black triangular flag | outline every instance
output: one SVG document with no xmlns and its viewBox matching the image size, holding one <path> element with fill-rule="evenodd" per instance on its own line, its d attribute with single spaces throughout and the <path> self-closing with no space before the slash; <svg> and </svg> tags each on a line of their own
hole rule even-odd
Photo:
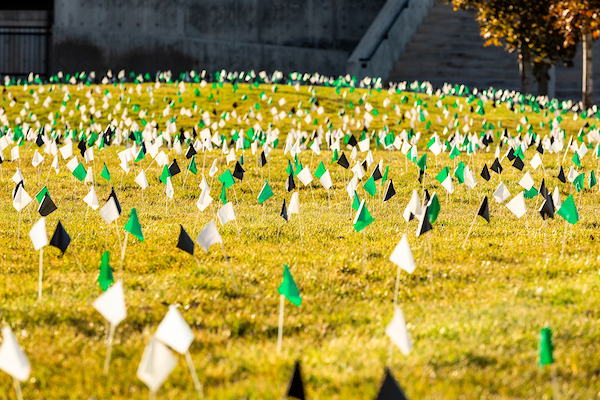
<svg viewBox="0 0 600 400">
<path fill-rule="evenodd" d="M 418 179 L 419 183 L 422 183 L 423 182 L 424 172 L 423 170 L 419 169 L 419 174 Z"/>
<path fill-rule="evenodd" d="M 236 178 L 240 180 L 240 181 L 243 180 L 244 175 L 245 171 L 239 162 L 240 161 L 236 161 L 236 163 L 233 174 L 232 175 Z"/>
<path fill-rule="evenodd" d="M 408 400 L 397 382 L 393 377 L 390 372 L 388 368 L 386 368 L 386 374 L 383 382 L 381 386 L 378 394 L 375 400 Z"/>
<path fill-rule="evenodd" d="M 86 149 L 86 145 L 85 141 L 81 140 L 78 144 L 78 148 L 80 151 L 82 157 L 85 157 L 85 155 L 84 155 L 87 148 Z"/>
<path fill-rule="evenodd" d="M 282 208 L 280 214 L 280 215 L 287 223 L 288 219 L 288 215 L 287 213 L 286 202 L 284 198 Z"/>
<path fill-rule="evenodd" d="M 355 147 L 357 145 L 357 141 L 355 137 L 352 135 L 351 135 L 348 142 L 349 145 Z"/>
<path fill-rule="evenodd" d="M 374 170 L 372 174 L 374 181 L 378 181 L 378 180 L 382 179 L 382 175 L 379 166 L 379 164 L 378 163 Z"/>
<path fill-rule="evenodd" d="M 57 225 L 53 235 L 49 243 L 49 245 L 59 249 L 64 254 L 70 244 L 71 239 L 62 225 L 60 220 Z"/>
<path fill-rule="evenodd" d="M 295 182 L 294 180 L 293 173 L 291 172 L 288 177 L 286 181 L 285 185 L 287 192 L 290 192 L 296 188 Z"/>
<path fill-rule="evenodd" d="M 384 202 L 386 202 L 393 197 L 396 193 L 395 189 L 394 188 L 392 180 L 390 178 L 390 183 L 385 194 L 384 198 Z"/>
<path fill-rule="evenodd" d="M 186 155 L 186 159 L 190 159 L 192 157 L 197 154 L 197 153 L 193 145 L 190 145 L 187 151 L 186 152 L 185 157 Z"/>
<path fill-rule="evenodd" d="M 480 175 L 484 180 L 489 181 L 491 177 L 490 176 L 489 171 L 487 165 L 487 163 L 485 163 Z"/>
<path fill-rule="evenodd" d="M 423 199 L 423 204 L 422 202 L 423 207 L 428 204 L 431 198 L 429 193 L 427 189 L 425 189 Z"/>
<path fill-rule="evenodd" d="M 22 186 L 24 190 L 24 182 L 22 179 L 15 187 L 12 193 L 12 197 L 14 201 L 19 188 L 19 186 Z"/>
<path fill-rule="evenodd" d="M 520 157 L 516 156 L 512 165 L 512 166 L 521 171 L 522 171 L 524 167 L 524 163 L 522 159 Z"/>
<path fill-rule="evenodd" d="M 542 155 L 544 154 L 544 150 L 542 145 L 542 141 L 540 139 L 539 145 L 538 143 L 537 151 Z"/>
<path fill-rule="evenodd" d="M 180 173 L 181 171 L 176 160 L 174 159 L 168 168 L 170 173 L 171 177 L 173 177 Z"/>
<path fill-rule="evenodd" d="M 344 153 L 342 153 L 337 162 L 339 165 L 346 169 L 348 169 L 350 165 L 349 166 L 349 162 L 346 157 Z"/>
<path fill-rule="evenodd" d="M 485 219 L 488 223 L 490 222 L 489 215 L 489 211 L 488 200 L 487 196 L 485 196 L 482 202 L 478 212 L 478 215 Z"/>
<path fill-rule="evenodd" d="M 267 165 L 267 161 L 264 151 L 262 151 L 260 157 L 260 166 L 263 167 L 266 163 Z"/>
<path fill-rule="evenodd" d="M 558 177 L 558 178 L 562 183 L 566 183 L 566 180 L 563 168 L 561 165 L 560 171 Z"/>
<path fill-rule="evenodd" d="M 53 201 L 48 193 L 46 193 L 43 198 L 38 208 L 38 212 L 42 217 L 46 217 L 57 209 L 57 207 Z"/>
<path fill-rule="evenodd" d="M 300 365 L 299 361 L 296 361 L 292 378 L 289 385 L 287 393 L 287 397 L 290 397 L 301 400 L 305 400 L 305 397 L 303 383 L 301 375 Z"/>
<path fill-rule="evenodd" d="M 427 207 L 422 215 L 422 217 L 419 223 L 417 237 L 418 237 L 424 234 L 432 229 L 432 226 L 429 220 L 429 207 Z"/>
<path fill-rule="evenodd" d="M 490 169 L 494 172 L 500 175 L 503 169 L 497 157 L 495 160 Z"/>
<path fill-rule="evenodd" d="M 546 198 L 548 197 L 548 193 L 547 189 L 545 185 L 545 179 L 543 179 L 539 189 L 538 191 L 540 195 L 544 198 Z"/>
<path fill-rule="evenodd" d="M 510 148 L 508 152 L 507 157 L 510 160 L 508 161 L 512 161 L 514 160 L 516 156 L 515 156 L 513 148 Z"/>
<path fill-rule="evenodd" d="M 118 210 L 119 214 L 120 215 L 122 211 L 121 208 L 121 207 L 115 192 L 114 189 L 115 188 L 112 188 L 111 193 L 108 198 L 107 201 L 112 197 L 113 199 L 114 197 L 115 204 Z"/>
<path fill-rule="evenodd" d="M 367 161 L 365 160 L 362 164 L 363 170 L 366 172 L 368 169 Z"/>
<path fill-rule="evenodd" d="M 182 225 L 180 225 L 180 232 L 178 242 L 176 247 L 180 249 L 187 252 L 192 255 L 194 254 L 194 247 L 195 245 L 193 241 L 184 229 Z"/>
<path fill-rule="evenodd" d="M 41 147 L 44 143 L 41 133 L 40 135 L 39 133 L 36 139 L 36 142 L 35 142 L 38 147 Z"/>
<path fill-rule="evenodd" d="M 542 205 L 540 209 L 540 214 L 545 221 L 549 218 L 554 218 L 554 211 L 555 213 L 554 207 L 553 200 L 551 196 L 547 196 L 546 199 Z"/>
</svg>

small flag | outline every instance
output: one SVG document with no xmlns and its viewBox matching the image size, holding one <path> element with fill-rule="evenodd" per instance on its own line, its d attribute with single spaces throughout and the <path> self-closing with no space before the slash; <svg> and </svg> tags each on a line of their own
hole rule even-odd
<svg viewBox="0 0 600 400">
<path fill-rule="evenodd" d="M 190 254 L 190 255 L 194 255 L 194 243 L 183 227 L 184 226 L 180 225 L 180 232 L 178 240 L 176 247 Z"/>
<path fill-rule="evenodd" d="M 236 219 L 232 203 L 228 202 L 218 210 L 217 215 L 218 218 L 222 225 L 223 226 L 229 222 L 229 221 L 234 220 Z"/>
<path fill-rule="evenodd" d="M 218 180 L 222 182 L 228 190 L 235 182 L 234 179 L 229 169 L 226 169 L 224 173 L 219 176 Z"/>
<path fill-rule="evenodd" d="M 560 207 L 556 213 L 568 222 L 573 225 L 577 223 L 579 219 L 578 213 L 572 195 L 569 195 L 567 199 L 563 202 Z"/>
<path fill-rule="evenodd" d="M 136 374 L 139 379 L 146 384 L 151 392 L 156 392 L 163 384 L 177 364 L 177 360 L 169 348 L 160 342 L 153 336 L 145 348 Z"/>
<path fill-rule="evenodd" d="M 71 241 L 70 237 L 64 228 L 60 221 L 58 222 L 53 235 L 49 243 L 49 245 L 59 249 L 64 254 L 69 246 Z"/>
<path fill-rule="evenodd" d="M 145 173 L 143 169 L 141 169 L 140 173 L 136 176 L 135 181 L 135 183 L 139 185 L 141 188 L 143 190 L 149 186 Z"/>
<path fill-rule="evenodd" d="M 552 333 L 550 328 L 544 328 L 541 330 L 540 345 L 540 359 L 539 363 L 540 367 L 544 367 L 545 365 L 554 364 L 553 355 Z"/>
<path fill-rule="evenodd" d="M 185 320 L 174 305 L 170 305 L 167 313 L 159 325 L 156 331 L 155 336 L 158 340 L 172 349 L 181 354 L 184 354 L 188 352 L 190 346 L 194 339 L 194 334 Z"/>
<path fill-rule="evenodd" d="M 393 185 L 393 182 L 390 178 L 390 183 L 385 193 L 384 198 L 384 203 L 391 199 L 396 193 L 396 192 Z"/>
<path fill-rule="evenodd" d="M 282 295 L 293 304 L 297 306 L 301 304 L 302 300 L 300 294 L 293 278 L 290 272 L 287 263 L 284 267 L 283 276 L 283 280 L 281 284 L 278 289 L 278 292 Z"/>
<path fill-rule="evenodd" d="M 45 221 L 45 217 L 41 217 L 32 227 L 29 233 L 29 236 L 33 244 L 35 250 L 38 251 L 44 247 L 48 245 L 48 240 Z"/>
<path fill-rule="evenodd" d="M 28 381 L 31 371 L 31 366 L 27 357 L 18 342 L 10 326 L 6 325 L 2 329 L 3 342 L 0 346 L 0 370 L 3 371 L 12 377 L 22 382 Z"/>
<path fill-rule="evenodd" d="M 301 374 L 300 363 L 299 361 L 296 361 L 293 374 L 288 387 L 287 393 L 287 397 L 292 397 L 299 400 L 305 400 L 304 387 Z"/>
<path fill-rule="evenodd" d="M 394 313 L 393 319 L 392 320 L 385 330 L 386 334 L 391 340 L 401 351 L 405 356 L 409 355 L 412 349 L 412 345 L 410 339 L 406 325 L 405 319 L 400 307 L 396 307 Z"/>
<path fill-rule="evenodd" d="M 236 163 L 233 174 L 232 175 L 239 180 L 243 180 L 244 175 L 245 171 L 241 165 L 237 160 Z"/>
<path fill-rule="evenodd" d="M 98 209 L 99 205 L 99 204 L 95 191 L 94 186 L 91 186 L 90 190 L 87 195 L 83 198 L 83 201 L 90 207 L 94 210 Z"/>
<path fill-rule="evenodd" d="M 44 186 L 36 195 L 35 197 L 37 202 L 40 203 L 41 203 L 44 198 L 49 192 L 46 186 Z M 20 181 L 19 184 L 22 184 Z"/>
<path fill-rule="evenodd" d="M 337 162 L 337 164 L 341 166 L 345 169 L 348 169 L 350 165 L 348 160 L 344 153 L 342 153 L 342 154 Z"/>
<path fill-rule="evenodd" d="M 57 207 L 50 197 L 49 192 L 48 194 L 47 192 L 42 201 L 39 205 L 38 209 L 38 213 L 43 217 L 47 216 L 56 210 L 57 210 Z"/>
<path fill-rule="evenodd" d="M 437 179 L 445 189 L 451 194 L 453 193 L 454 189 L 452 182 L 452 177 L 451 179 L 449 167 L 445 167 L 436 177 L 436 181 Z"/>
<path fill-rule="evenodd" d="M 194 154 L 191 158 L 190 162 L 188 163 L 187 170 L 189 171 L 195 175 L 197 174 L 197 167 L 195 161 L 195 156 Z M 193 148 L 193 146 L 190 146 L 190 148 Z"/>
<path fill-rule="evenodd" d="M 102 294 L 94 301 L 93 306 L 109 323 L 115 326 L 124 320 L 127 316 L 126 306 L 124 298 L 124 294 L 122 281 L 119 280 Z"/>
<path fill-rule="evenodd" d="M 223 241 L 218 230 L 215 221 L 211 220 L 196 237 L 196 241 L 205 252 L 208 252 L 209 248 L 213 245 L 219 243 L 223 243 Z"/>
<path fill-rule="evenodd" d="M 268 199 L 274 195 L 269 185 L 267 180 L 265 180 L 265 183 L 258 196 L 259 205 L 260 204 L 262 204 Z"/>
<path fill-rule="evenodd" d="M 417 230 L 417 237 L 418 237 L 424 234 L 432 229 L 432 226 L 429 219 L 429 207 L 427 207 L 421 216 Z"/>
<path fill-rule="evenodd" d="M 79 163 L 76 168 L 72 171 L 72 175 L 81 182 L 83 182 L 85 179 L 87 175 L 87 173 L 83 164 Z"/>
<path fill-rule="evenodd" d="M 403 234 L 402 238 L 398 245 L 395 248 L 389 258 L 389 260 L 407 272 L 407 273 L 412 274 L 416 267 L 413 255 L 409 245 L 408 240 L 406 234 Z"/>
<path fill-rule="evenodd" d="M 373 222 L 374 218 L 371 216 L 366 207 L 365 200 L 362 200 L 353 222 L 354 228 L 358 233 L 365 228 Z"/>
<path fill-rule="evenodd" d="M 397 382 L 393 377 L 390 372 L 388 368 L 386 368 L 386 374 L 383 382 L 381 386 L 378 394 L 375 400 L 407 400 L 402 390 Z"/>
<path fill-rule="evenodd" d="M 110 196 L 105 205 L 100 209 L 99 213 L 105 222 L 109 225 L 120 216 L 120 212 L 116 205 L 115 198 L 111 197 Z"/>
<path fill-rule="evenodd" d="M 105 179 L 105 180 L 110 182 L 111 176 L 107 167 L 105 163 L 104 162 L 104 166 L 102 172 L 100 176 Z"/>
<path fill-rule="evenodd" d="M 286 181 L 285 186 L 287 192 L 290 192 L 296 188 L 295 182 L 294 180 L 293 173 L 290 173 Z"/>
<path fill-rule="evenodd" d="M 377 189 L 374 177 L 372 174 L 371 177 L 367 180 L 363 186 L 363 189 L 372 196 L 373 196 L 377 193 Z"/>
<path fill-rule="evenodd" d="M 495 158 L 494 162 L 491 167 L 490 169 L 494 172 L 498 174 L 501 174 L 503 169 L 498 159 L 499 158 Z"/>
<path fill-rule="evenodd" d="M 489 215 L 489 211 L 488 200 L 487 196 L 485 196 L 481 204 L 477 215 L 480 216 L 485 219 L 488 223 L 490 222 Z"/>
<path fill-rule="evenodd" d="M 566 183 L 566 179 L 563 168 L 561 165 L 559 174 L 557 178 L 563 183 Z"/>
<path fill-rule="evenodd" d="M 110 253 L 109 251 L 105 251 L 102 256 L 101 261 L 99 277 L 98 278 L 98 282 L 103 291 L 107 292 L 107 290 L 114 281 L 112 270 L 109 264 Z"/>
<path fill-rule="evenodd" d="M 137 212 L 136 208 L 132 208 L 128 222 L 125 225 L 123 229 L 130 233 L 135 237 L 142 242 L 144 242 L 144 238 L 138 218 Z"/>
<path fill-rule="evenodd" d="M 496 201 L 500 204 L 511 196 L 511 194 L 503 183 L 501 181 L 493 195 Z"/>
<path fill-rule="evenodd" d="M 162 174 L 161 172 L 160 180 L 163 184 L 167 185 L 167 178 L 171 177 L 170 171 L 168 166 L 165 164 L 163 167 Z"/>
<path fill-rule="evenodd" d="M 441 209 L 440 203 L 438 197 L 436 193 L 435 192 L 429 201 L 425 200 L 427 202 L 428 206 L 428 217 L 431 224 L 432 224 L 436 221 L 438 216 Z M 428 194 L 427 192 L 426 190 L 426 194 Z"/>
<path fill-rule="evenodd" d="M 288 219 L 288 215 L 287 213 L 286 202 L 284 198 L 282 208 L 280 214 L 280 215 L 287 223 Z"/>
<path fill-rule="evenodd" d="M 521 218 L 526 212 L 526 207 L 524 195 L 524 192 L 521 192 L 513 198 L 510 202 L 506 204 L 506 206 L 517 218 Z"/>
</svg>

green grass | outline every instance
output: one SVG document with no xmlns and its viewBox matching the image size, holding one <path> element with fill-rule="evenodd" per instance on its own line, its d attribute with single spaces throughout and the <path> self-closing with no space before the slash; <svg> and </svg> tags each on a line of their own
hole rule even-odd
<svg viewBox="0 0 600 400">
<path fill-rule="evenodd" d="M 565 256 L 560 258 L 565 223 L 559 216 L 545 227 L 535 208 L 539 199 L 527 200 L 528 214 L 519 220 L 490 197 L 499 181 L 495 173 L 489 183 L 477 176 L 485 161 L 490 166 L 494 152 L 477 154 L 473 160 L 480 194 L 490 198 L 490 225 L 478 217 L 465 251 L 460 247 L 479 205 L 478 193 L 461 186 L 449 200 L 434 176 L 443 166 L 455 167 L 445 153 L 436 160 L 429 154 L 425 188 L 439 194 L 442 210 L 433 230 L 424 237 L 415 238 L 416 221 L 410 221 L 408 237 L 418 266 L 413 275 L 402 272 L 399 299 L 415 349 L 406 357 L 395 348 L 390 359 L 390 342 L 383 331 L 392 317 L 396 267 L 387 259 L 407 227 L 401 215 L 413 189 L 419 189 L 416 166 L 405 162 L 401 152 L 374 151 L 374 159 L 388 164 L 398 195 L 386 204 L 367 202 L 375 221 L 366 231 L 367 267 L 363 269 L 363 234 L 353 231 L 351 210 L 339 165 L 329 166 L 330 151 L 318 157 L 304 151 L 298 158 L 313 171 L 321 159 L 330 168 L 334 182 L 330 206 L 327 193 L 315 180 L 313 189 L 300 188 L 301 213 L 285 223 L 279 215 L 282 201 L 291 197 L 283 190 L 287 158 L 279 148 L 271 154 L 270 180 L 275 196 L 260 207 L 246 182 L 236 184 L 239 239 L 235 223 L 219 228 L 243 293 L 235 295 L 222 255 L 216 246 L 206 255 L 198 248 L 199 267 L 191 256 L 175 247 L 181 223 L 193 238 L 215 216 L 220 186 L 214 183 L 211 195 L 217 200 L 203 213 L 196 213 L 200 178 L 189 174 L 183 191 L 183 174 L 174 177 L 175 197 L 165 213 L 164 186 L 158 182 L 156 163 L 146 172 L 150 183 L 142 201 L 133 171 L 122 178 L 116 153 L 123 148 L 110 147 L 96 154 L 97 194 L 102 204 L 114 185 L 124 211 L 118 222 L 121 232 L 132 206 L 137 208 L 146 242 L 129 239 L 123 274 L 129 316 L 117 329 L 109 378 L 101 376 L 106 348 L 105 322 L 91 305 L 102 292 L 96 281 L 106 236 L 106 225 L 95 211 L 86 212 L 84 184 L 75 184 L 62 159 L 60 174 L 50 173 L 48 188 L 59 209 L 46 219 L 50 235 L 59 219 L 74 241 L 63 257 L 57 249 L 47 248 L 44 253 L 44 300 L 37 302 L 38 256 L 26 234 L 37 217 L 33 203 L 23 214 L 20 241 L 17 237 L 18 215 L 11 204 L 12 176 L 18 163 L 2 163 L 0 218 L 0 321 L 11 326 L 32 364 L 31 380 L 23 385 L 25 399 L 147 398 L 149 392 L 135 374 L 144 348 L 171 304 L 176 304 L 196 336 L 190 350 L 208 399 L 277 399 L 283 396 L 295 359 L 301 360 L 309 399 L 373 399 L 388 364 L 410 399 L 552 399 L 551 371 L 537 366 L 540 329 L 546 325 L 552 328 L 559 390 L 562 398 L 585 399 L 597 397 L 600 359 L 598 253 L 598 194 L 586 189 L 578 200 L 580 222 L 569 229 Z M 257 97 L 262 90 L 276 102 L 285 96 L 284 111 L 309 102 L 307 86 L 298 91 L 282 85 L 274 95 L 267 86 L 249 91 L 246 85 L 235 94 L 228 85 L 221 89 L 202 88 L 200 98 L 188 84 L 180 106 L 176 87 L 165 85 L 155 91 L 153 106 L 148 95 L 129 94 L 125 84 L 122 101 L 140 105 L 164 130 L 164 96 L 176 101 L 171 114 L 196 102 L 199 110 L 227 111 L 235 101 L 240 116 L 258 101 L 265 130 L 271 117 L 266 103 Z M 42 107 L 49 85 L 36 106 L 28 88 L 5 87 L 3 104 L 11 125 L 28 98 L 32 113 L 45 124 L 48 112 L 58 112 L 63 94 L 57 85 L 50 94 L 54 100 L 48 109 Z M 276 355 L 279 286 L 284 262 L 289 265 L 303 298 L 301 307 L 286 304 L 282 355 Z M 188 399 L 197 398 L 184 358 L 179 355 L 179 363 L 159 393 L 159 398 Z M 486 116 L 468 112 L 467 105 L 461 114 L 474 118 L 474 131 L 479 132 L 484 118 L 513 132 L 523 114 L 486 106 Z M 47 154 L 39 179 L 30 163 L 35 145 L 24 144 L 21 163 L 28 193 L 33 196 L 43 186 L 51 159 Z M 343 124 L 337 113 L 345 101 L 331 89 L 315 88 L 317 101 L 326 109 L 318 123 L 329 117 L 335 129 Z M 545 171 L 531 171 L 538 187 L 544 175 L 549 189 L 559 185 L 563 201 L 574 188 L 557 182 L 557 156 L 545 155 Z M 442 112 L 433 105 L 437 98 L 422 95 L 433 121 L 429 133 L 421 121 L 414 126 L 424 134 L 418 150 L 422 154 L 431 132 L 444 129 L 435 119 Z M 380 112 L 371 127 L 382 129 L 383 98 L 399 104 L 401 96 L 373 91 L 368 99 Z M 258 196 L 261 174 L 254 156 L 245 151 L 247 179 Z M 87 87 L 68 86 L 72 96 L 63 115 L 72 126 L 79 125 L 79 113 L 68 117 L 76 99 L 84 100 Z M 503 180 L 513 195 L 518 194 L 521 174 L 505 162 Z M 113 269 L 118 271 L 119 241 L 113 226 L 108 241 Z M 0 373 L 0 399 L 15 399 L 11 379 Z M 586 123 L 565 113 L 562 125 L 569 137 Z M 400 124 L 390 104 L 388 125 L 397 132 L 410 127 L 408 119 Z M 200 119 L 197 112 L 192 118 L 178 116 L 177 124 L 187 130 Z M 537 132 L 539 123 L 553 116 L 526 112 Z M 283 143 L 291 120 L 275 122 Z M 118 101 L 120 86 L 100 86 L 113 92 L 109 112 Z M 583 160 L 586 175 L 597 166 L 590 152 Z M 359 97 L 370 92 L 358 89 L 345 98 L 357 107 Z M 99 175 L 105 159 L 113 180 L 109 185 Z M 422 249 L 428 236 L 433 248 L 432 265 Z M 206 155 L 205 176 L 215 156 L 221 159 L 218 149 Z M 231 119 L 222 132 L 249 126 Z M 9 107 L 8 91 L 18 98 L 18 106 Z M 402 113 L 412 108 L 413 94 L 409 94 Z M 72 251 L 76 250 L 85 272 L 76 265 Z M 526 163 L 534 155 L 534 148 L 526 151 Z M 183 155 L 177 157 L 182 170 L 186 164 Z M 455 98 L 447 97 L 443 104 L 454 104 Z M 141 165 L 151 164 L 148 156 Z"/>
</svg>

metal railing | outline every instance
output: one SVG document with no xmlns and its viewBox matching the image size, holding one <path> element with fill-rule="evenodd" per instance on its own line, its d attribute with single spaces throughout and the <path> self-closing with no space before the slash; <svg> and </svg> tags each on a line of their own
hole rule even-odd
<svg viewBox="0 0 600 400">
<path fill-rule="evenodd" d="M 10 26 L 0 26 L 0 75 L 23 76 L 33 73 L 42 76 L 47 76 L 49 69 L 49 46 L 52 33 L 50 27 Z"/>
</svg>

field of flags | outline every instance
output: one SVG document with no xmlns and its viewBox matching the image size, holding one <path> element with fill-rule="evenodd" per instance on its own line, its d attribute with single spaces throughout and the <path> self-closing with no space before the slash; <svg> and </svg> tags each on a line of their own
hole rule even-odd
<svg viewBox="0 0 600 400">
<path fill-rule="evenodd" d="M 355 399 L 454 398 L 589 398 L 597 396 L 598 329 L 598 176 L 600 165 L 600 111 L 578 109 L 578 105 L 491 89 L 480 91 L 450 84 L 438 89 L 425 82 L 402 83 L 383 88 L 378 80 L 299 74 L 205 73 L 126 75 L 123 71 L 100 78 L 83 73 L 52 76 L 49 81 L 4 79 L 0 109 L 0 170 L 2 259 L 0 263 L 1 295 L 0 398 L 349 398 Z"/>
</svg>

